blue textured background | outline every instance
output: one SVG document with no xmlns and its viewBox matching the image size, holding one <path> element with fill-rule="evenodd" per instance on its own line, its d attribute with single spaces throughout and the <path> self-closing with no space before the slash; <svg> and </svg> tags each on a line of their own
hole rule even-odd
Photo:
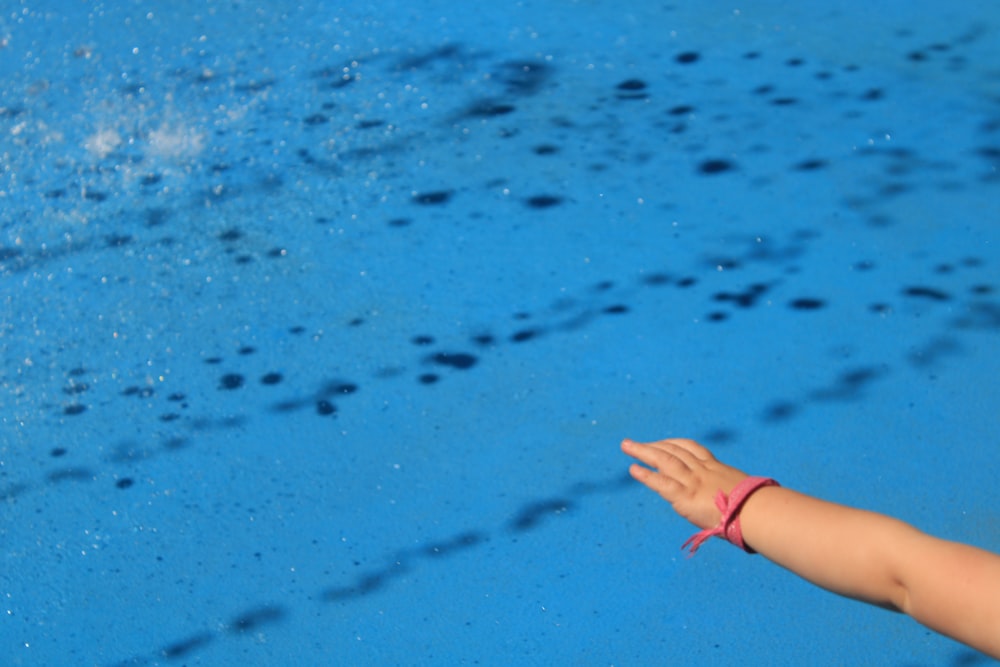
<svg viewBox="0 0 1000 667">
<path fill-rule="evenodd" d="M 1000 551 L 1000 518 L 992 498 L 998 464 L 1000 141 L 1000 13 L 994 3 L 757 3 L 737 11 L 729 3 L 518 2 L 487 5 L 429 1 L 332 6 L 321 2 L 9 3 L 0 16 L 0 425 L 0 663 L 5 665 L 488 664 L 650 664 L 971 665 L 987 660 L 900 617 L 837 598 L 719 542 L 687 561 L 678 546 L 694 530 L 626 476 L 620 438 L 696 437 L 730 463 L 824 497 L 893 514 L 936 534 Z"/>
</svg>

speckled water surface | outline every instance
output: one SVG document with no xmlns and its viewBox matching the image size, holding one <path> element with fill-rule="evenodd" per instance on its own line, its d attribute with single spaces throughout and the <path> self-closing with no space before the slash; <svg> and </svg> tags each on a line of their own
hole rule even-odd
<svg viewBox="0 0 1000 667">
<path fill-rule="evenodd" d="M 693 530 L 626 475 L 619 439 L 695 436 L 732 464 L 821 496 L 894 514 L 936 534 L 1000 551 L 1000 512 L 996 507 L 1000 357 L 1000 7 L 994 2 L 934 3 L 512 2 L 493 5 L 436 0 L 335 5 L 319 2 L 22 2 L 9 2 L 0 17 L 0 423 L 0 663 L 5 665 L 730 664 L 973 665 L 987 660 L 900 617 L 825 594 L 757 558 L 714 540 L 688 561 L 678 547 Z"/>
</svg>

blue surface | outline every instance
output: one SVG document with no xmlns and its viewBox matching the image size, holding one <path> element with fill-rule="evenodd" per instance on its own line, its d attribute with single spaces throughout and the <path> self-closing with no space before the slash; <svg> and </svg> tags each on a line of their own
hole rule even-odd
<svg viewBox="0 0 1000 667">
<path fill-rule="evenodd" d="M 730 463 L 824 497 L 893 514 L 938 535 L 1000 551 L 1000 518 L 994 500 L 998 453 L 1000 142 L 1000 12 L 994 3 L 790 4 L 533 2 L 486 5 L 429 1 L 330 8 L 322 3 L 37 3 L 7 7 L 0 18 L 0 297 L 0 545 L 0 663 L 7 665 L 487 664 L 650 664 L 971 665 L 989 661 L 898 616 L 837 598 L 717 541 L 687 561 L 678 548 L 693 529 L 626 476 L 620 438 L 696 437 Z"/>
</svg>

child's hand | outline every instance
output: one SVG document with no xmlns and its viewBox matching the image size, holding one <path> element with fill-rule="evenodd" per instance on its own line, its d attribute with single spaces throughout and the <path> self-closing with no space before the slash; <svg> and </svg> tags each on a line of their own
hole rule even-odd
<svg viewBox="0 0 1000 667">
<path fill-rule="evenodd" d="M 630 468 L 632 477 L 658 493 L 671 504 L 676 512 L 700 528 L 709 528 L 719 524 L 721 514 L 715 503 L 715 497 L 720 490 L 727 494 L 748 475 L 716 460 L 710 452 L 693 440 L 676 438 L 643 444 L 626 439 L 621 444 L 623 452 L 650 466 L 653 470 L 634 463 Z"/>
</svg>

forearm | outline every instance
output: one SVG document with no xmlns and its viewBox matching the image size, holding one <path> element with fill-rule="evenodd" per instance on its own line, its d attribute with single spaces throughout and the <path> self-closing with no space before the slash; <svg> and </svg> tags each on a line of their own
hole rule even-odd
<svg viewBox="0 0 1000 667">
<path fill-rule="evenodd" d="M 749 546 L 777 564 L 830 591 L 906 613 L 931 628 L 965 642 L 998 658 L 1000 653 L 1000 556 L 970 547 L 933 538 L 900 521 L 886 516 L 830 503 L 780 487 L 766 487 L 755 493 L 745 504 L 740 515 L 744 539 Z"/>
<path fill-rule="evenodd" d="M 910 526 L 888 517 L 827 502 L 781 487 L 768 487 L 757 491 L 744 505 L 740 517 L 744 539 L 749 546 L 769 559 L 815 584 L 837 593 L 894 609 L 899 609 L 900 593 L 893 572 L 890 546 L 909 536 Z"/>
</svg>

